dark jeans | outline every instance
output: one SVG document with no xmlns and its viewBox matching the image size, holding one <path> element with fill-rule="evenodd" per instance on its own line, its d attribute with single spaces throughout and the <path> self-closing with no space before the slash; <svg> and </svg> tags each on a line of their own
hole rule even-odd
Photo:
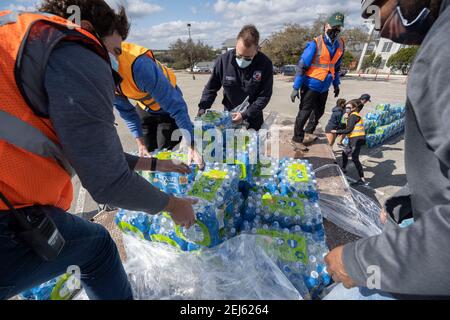
<svg viewBox="0 0 450 320">
<path fill-rule="evenodd" d="M 326 103 L 328 98 L 328 92 L 320 93 L 312 90 L 306 87 L 302 87 L 301 94 L 300 109 L 296 119 L 293 141 L 301 143 L 303 142 L 306 133 L 304 132 L 313 134 L 320 120 L 324 114 L 325 110 Z M 309 121 L 306 129 L 304 128 L 309 118 Z"/>
<path fill-rule="evenodd" d="M 365 144 L 366 142 L 364 138 L 352 138 L 354 139 L 350 139 L 349 146 L 348 146 L 344 149 L 342 153 L 343 163 L 343 167 L 345 170 L 348 164 L 349 156 L 351 156 L 357 170 L 360 178 L 364 178 L 364 173 L 362 165 L 359 159 L 359 154 L 360 156 L 361 149 Z"/>
<path fill-rule="evenodd" d="M 108 231 L 102 226 L 82 219 L 73 215 L 69 214 L 58 208 L 50 207 L 39 207 L 39 210 L 45 210 L 55 223 L 66 241 L 65 246 L 57 259 L 51 262 L 45 262 L 26 246 L 14 238 L 14 234 L 9 227 L 14 217 L 7 211 L 0 211 L 0 300 L 7 299 L 24 291 L 39 285 L 67 272 L 68 266 L 76 266 L 80 268 L 82 285 L 91 300 L 119 300 L 132 299 L 132 291 L 121 261 L 117 248 Z"/>
<path fill-rule="evenodd" d="M 145 144 L 149 152 L 155 151 L 157 149 L 168 149 L 170 150 L 180 143 L 181 137 L 177 141 L 172 141 L 172 135 L 174 131 L 178 129 L 178 127 L 174 119 L 166 114 L 158 115 L 149 113 L 144 111 L 141 108 L 137 107 L 136 108 L 141 119 L 144 136 Z"/>
</svg>

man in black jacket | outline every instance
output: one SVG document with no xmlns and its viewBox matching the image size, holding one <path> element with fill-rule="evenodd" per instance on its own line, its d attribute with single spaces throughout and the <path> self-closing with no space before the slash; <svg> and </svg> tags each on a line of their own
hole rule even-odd
<svg viewBox="0 0 450 320">
<path fill-rule="evenodd" d="M 263 111 L 271 99 L 273 87 L 273 65 L 271 61 L 268 57 L 258 50 L 259 46 L 259 33 L 255 26 L 251 25 L 246 25 L 240 32 L 237 38 L 237 42 L 236 49 L 228 51 L 217 59 L 212 75 L 204 90 L 199 106 L 199 115 L 203 115 L 208 108 L 209 110 L 217 97 L 217 93 L 223 86 L 224 90 L 224 97 L 222 102 L 226 110 L 231 111 L 235 108 L 243 103 L 247 98 L 250 105 L 246 111 L 235 113 L 233 115 L 233 122 L 240 123 L 245 120 L 249 123 L 249 129 L 259 130 L 264 122 Z"/>
</svg>

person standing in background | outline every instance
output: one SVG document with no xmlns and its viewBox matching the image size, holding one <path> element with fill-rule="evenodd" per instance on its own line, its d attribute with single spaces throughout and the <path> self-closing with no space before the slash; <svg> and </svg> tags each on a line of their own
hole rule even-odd
<svg viewBox="0 0 450 320">
<path fill-rule="evenodd" d="M 242 123 L 245 119 L 249 124 L 249 129 L 253 129 L 257 131 L 261 128 L 264 122 L 263 111 L 269 103 L 272 96 L 273 88 L 273 65 L 270 59 L 263 53 L 259 51 L 259 46 L 260 34 L 254 25 L 247 25 L 242 28 L 237 37 L 236 49 L 228 51 L 217 59 L 215 65 L 213 72 L 207 84 L 204 89 L 200 103 L 198 115 L 204 114 L 207 110 L 211 108 L 217 96 L 217 92 L 223 87 L 224 95 L 222 102 L 226 110 L 231 111 L 235 108 L 240 105 L 248 98 L 249 106 L 247 110 L 243 112 L 235 113 L 232 115 L 234 123 Z"/>
<path fill-rule="evenodd" d="M 330 87 L 333 85 L 334 89 L 334 95 L 337 99 L 340 93 L 340 79 L 339 75 L 342 59 L 345 52 L 345 45 L 343 40 L 339 36 L 344 25 L 344 15 L 338 12 L 330 16 L 324 28 L 324 34 L 317 37 L 312 41 L 308 43 L 302 55 L 299 60 L 296 77 L 294 81 L 291 97 L 292 102 L 295 103 L 296 99 L 300 99 L 299 112 L 297 116 L 294 131 L 294 136 L 292 140 L 292 145 L 295 150 L 304 151 L 309 151 L 305 145 L 315 141 L 313 134 L 318 124 L 324 113 Z M 305 126 L 308 120 L 310 120 L 306 128 Z M 306 138 L 305 134 L 311 135 Z"/>
</svg>

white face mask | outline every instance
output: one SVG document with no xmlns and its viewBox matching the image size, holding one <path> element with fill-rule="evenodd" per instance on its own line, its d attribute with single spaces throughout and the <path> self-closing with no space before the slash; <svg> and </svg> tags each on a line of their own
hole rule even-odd
<svg viewBox="0 0 450 320">
<path fill-rule="evenodd" d="M 236 61 L 237 63 L 240 68 L 244 69 L 251 65 L 252 61 L 253 60 L 248 61 L 248 60 L 236 58 Z"/>
<path fill-rule="evenodd" d="M 116 57 L 111 53 L 109 53 L 110 61 L 111 61 L 111 65 L 112 69 L 116 71 L 117 73 L 119 70 L 119 63 Z"/>
</svg>

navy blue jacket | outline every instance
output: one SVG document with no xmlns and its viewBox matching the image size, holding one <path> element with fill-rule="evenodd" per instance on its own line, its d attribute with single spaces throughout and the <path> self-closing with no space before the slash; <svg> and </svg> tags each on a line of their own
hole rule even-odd
<svg viewBox="0 0 450 320">
<path fill-rule="evenodd" d="M 210 109 L 214 102 L 217 96 L 217 92 L 223 87 L 224 91 L 223 104 L 225 108 L 230 111 L 241 104 L 248 96 L 250 105 L 248 109 L 243 115 L 244 119 L 248 121 L 252 129 L 259 130 L 264 122 L 263 115 L 263 110 L 268 104 L 272 96 L 273 84 L 273 65 L 271 61 L 267 56 L 260 52 L 255 57 L 251 65 L 244 69 L 240 68 L 237 64 L 235 57 L 235 50 L 231 50 L 220 56 L 216 61 L 214 70 L 204 90 L 199 106 L 200 109 Z"/>
<path fill-rule="evenodd" d="M 344 115 L 344 110 L 338 106 L 337 106 L 332 109 L 332 114 L 328 123 L 326 127 L 326 131 L 337 130 L 345 128 L 345 127 L 346 126 L 341 123 L 343 115 Z"/>
</svg>

